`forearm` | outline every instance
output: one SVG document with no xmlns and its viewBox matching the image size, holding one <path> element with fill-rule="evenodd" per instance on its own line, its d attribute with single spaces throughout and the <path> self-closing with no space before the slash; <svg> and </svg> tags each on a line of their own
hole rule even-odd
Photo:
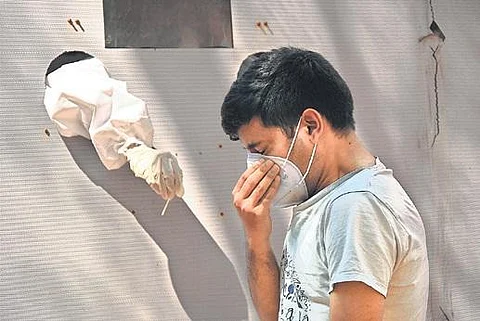
<svg viewBox="0 0 480 321">
<path fill-rule="evenodd" d="M 232 192 L 234 205 L 243 223 L 247 242 L 247 259 L 248 279 L 251 295 L 258 314 L 262 321 L 277 321 L 279 302 L 279 269 L 269 241 L 272 230 L 272 224 L 270 214 L 270 208 L 272 200 L 280 185 L 279 166 L 270 160 L 260 160 L 242 174 Z"/>
<path fill-rule="evenodd" d="M 251 295 L 258 314 L 262 321 L 276 321 L 278 317 L 279 297 L 279 268 L 269 242 L 255 243 L 248 242 L 247 247 L 247 258 L 248 278 Z"/>
</svg>

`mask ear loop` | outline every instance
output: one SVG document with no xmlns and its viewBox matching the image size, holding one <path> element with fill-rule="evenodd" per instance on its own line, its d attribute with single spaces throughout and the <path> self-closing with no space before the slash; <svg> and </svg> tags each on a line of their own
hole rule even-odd
<svg viewBox="0 0 480 321">
<path fill-rule="evenodd" d="M 306 171 L 301 180 L 299 183 L 299 184 L 303 182 L 308 174 L 311 168 L 313 161 L 317 146 L 316 142 L 315 144 L 312 151 Z"/>
<path fill-rule="evenodd" d="M 298 122 L 296 130 L 295 131 L 293 139 L 288 151 L 284 163 L 283 161 L 282 169 L 285 167 L 286 163 L 290 156 L 294 146 L 294 144 L 298 135 L 299 130 L 302 118 L 301 116 Z"/>
<path fill-rule="evenodd" d="M 282 166 L 282 170 L 284 168 L 289 157 L 293 149 L 294 144 L 298 135 L 302 118 L 301 116 L 298 122 L 296 130 L 295 131 L 294 136 L 292 140 L 292 144 L 290 146 L 285 159 Z M 312 151 L 306 171 L 299 183 L 297 185 L 301 184 L 305 179 L 309 172 L 311 168 L 316 150 L 317 146 L 317 144 L 315 144 Z"/>
<path fill-rule="evenodd" d="M 289 157 L 293 149 L 294 144 L 298 135 L 302 117 L 300 117 L 299 121 L 298 121 L 296 130 L 295 131 L 294 136 L 292 140 L 292 144 L 290 146 L 285 159 L 282 166 L 282 170 L 284 168 Z M 317 146 L 317 144 L 315 144 L 312 151 L 306 171 L 302 178 L 298 184 L 300 184 L 304 181 L 310 170 L 312 165 Z"/>
</svg>

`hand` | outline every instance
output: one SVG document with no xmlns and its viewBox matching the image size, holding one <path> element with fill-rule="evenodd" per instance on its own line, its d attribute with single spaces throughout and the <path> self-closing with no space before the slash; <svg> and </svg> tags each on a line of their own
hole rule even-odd
<svg viewBox="0 0 480 321">
<path fill-rule="evenodd" d="M 180 198 L 184 196 L 183 178 L 183 174 L 174 155 L 173 156 L 170 152 L 158 153 L 157 159 L 155 174 L 145 179 L 152 189 L 163 198 L 168 200 L 172 199 L 176 196 Z"/>
<path fill-rule="evenodd" d="M 243 223 L 248 242 L 263 241 L 268 241 L 272 231 L 272 226 L 270 214 L 270 206 L 280 184 L 279 167 L 273 161 L 262 159 L 246 170 L 239 179 L 232 192 L 233 198 L 233 202 Z"/>
<path fill-rule="evenodd" d="M 130 168 L 134 172 L 135 176 L 143 178 L 149 184 L 151 188 L 165 200 L 173 199 L 175 196 L 182 197 L 184 193 L 183 182 L 183 174 L 174 155 L 169 152 L 161 152 L 147 146 L 142 143 L 131 143 L 127 142 L 126 146 L 119 151 L 126 156 L 130 164 Z"/>
</svg>

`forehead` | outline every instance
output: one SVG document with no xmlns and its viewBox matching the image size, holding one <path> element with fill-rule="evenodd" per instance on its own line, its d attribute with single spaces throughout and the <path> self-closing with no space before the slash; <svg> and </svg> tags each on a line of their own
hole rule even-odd
<svg viewBox="0 0 480 321">
<path fill-rule="evenodd" d="M 238 133 L 239 138 L 242 144 L 245 148 L 254 147 L 253 145 L 264 144 L 268 144 L 273 142 L 277 142 L 282 139 L 286 139 L 287 138 L 284 132 L 278 127 L 269 127 L 265 126 L 259 117 L 254 117 L 249 123 L 244 125 L 239 128 Z"/>
</svg>

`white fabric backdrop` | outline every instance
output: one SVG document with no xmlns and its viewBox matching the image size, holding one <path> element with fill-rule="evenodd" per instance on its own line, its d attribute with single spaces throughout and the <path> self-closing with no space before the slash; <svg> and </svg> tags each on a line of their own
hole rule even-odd
<svg viewBox="0 0 480 321">
<path fill-rule="evenodd" d="M 219 108 L 240 63 L 248 53 L 286 45 L 294 45 L 319 51 L 334 64 L 348 82 L 354 95 L 358 131 L 369 148 L 392 168 L 419 208 L 426 226 L 431 267 L 431 286 L 429 316 L 431 320 L 480 320 L 480 255 L 479 248 L 480 172 L 478 143 L 480 50 L 480 4 L 477 0 L 399 1 L 231 0 L 235 49 L 104 49 L 102 2 L 90 0 L 74 1 L 23 1 L 3 0 L 0 6 L 0 320 L 257 320 L 246 288 L 243 231 L 230 202 L 230 191 L 245 166 L 245 155 L 238 143 L 230 142 L 220 128 Z M 74 49 L 87 51 L 102 60 L 114 78 L 126 81 L 132 93 L 147 102 L 155 130 L 155 146 L 176 153 L 184 170 L 186 193 L 184 200 L 172 202 L 166 216 L 159 217 L 164 202 L 125 168 L 108 172 L 99 161 L 90 142 L 80 138 L 62 139 L 50 121 L 42 104 L 44 74 L 50 60 L 63 51 Z M 446 36 L 445 42 L 433 58 L 431 48 L 437 44 L 432 39 L 418 40 L 430 33 L 429 27 L 433 16 Z M 280 251 L 287 215 L 275 213 L 275 250 Z M 68 18 L 80 19 L 86 32 L 75 32 L 66 22 Z M 254 25 L 258 21 L 267 21 L 274 34 L 265 34 Z"/>
</svg>

